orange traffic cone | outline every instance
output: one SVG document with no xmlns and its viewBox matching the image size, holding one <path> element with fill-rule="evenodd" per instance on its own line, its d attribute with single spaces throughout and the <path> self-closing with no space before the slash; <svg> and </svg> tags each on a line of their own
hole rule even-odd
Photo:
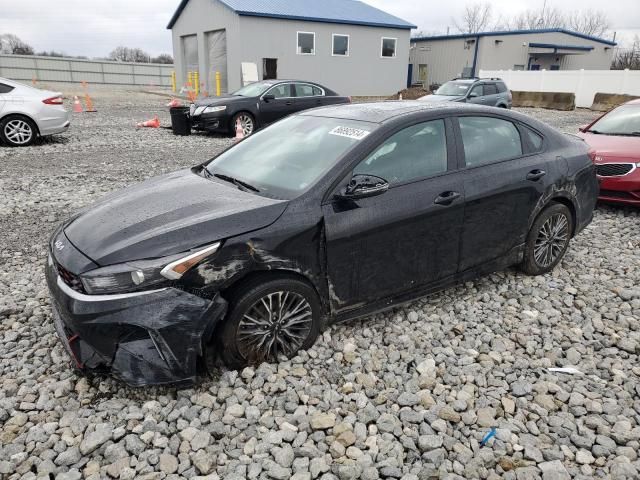
<svg viewBox="0 0 640 480">
<path fill-rule="evenodd" d="M 83 109 L 78 97 L 79 96 L 74 96 L 73 107 L 73 112 L 76 113 L 82 113 L 83 111 Z"/>
<path fill-rule="evenodd" d="M 92 100 L 88 93 L 85 93 L 85 98 L 86 112 L 97 112 L 97 111 L 93 106 Z"/>
<path fill-rule="evenodd" d="M 175 107 L 179 107 L 183 105 L 182 104 L 179 100 L 174 98 L 166 105 L 171 108 Z"/>
<path fill-rule="evenodd" d="M 245 137 L 244 132 L 244 131 L 241 124 L 240 119 L 237 119 L 235 127 L 235 141 L 237 141 L 241 140 Z"/>
<path fill-rule="evenodd" d="M 141 122 L 136 125 L 137 128 L 144 127 L 155 128 L 159 128 L 160 124 L 160 122 L 158 116 L 156 115 L 153 119 L 143 122 Z"/>
</svg>

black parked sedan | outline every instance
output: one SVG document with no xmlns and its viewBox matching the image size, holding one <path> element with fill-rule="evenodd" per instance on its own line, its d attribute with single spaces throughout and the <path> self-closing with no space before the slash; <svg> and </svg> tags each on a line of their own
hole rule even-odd
<svg viewBox="0 0 640 480">
<path fill-rule="evenodd" d="M 521 114 L 485 107 L 455 104 L 428 105 L 423 102 L 390 102 L 320 108 L 293 115 L 243 140 L 202 165 L 155 178 L 112 195 L 63 224 L 51 238 L 47 274 L 57 330 L 80 370 L 108 371 L 132 385 L 194 382 L 199 365 L 211 368 L 219 357 L 231 368 L 287 356 L 312 345 L 326 324 L 365 315 L 514 264 L 532 276 L 553 270 L 565 253 L 571 239 L 591 221 L 599 184 L 585 143 Z"/>
<path fill-rule="evenodd" d="M 230 133 L 234 132 L 236 123 L 239 119 L 245 136 L 249 135 L 259 128 L 263 127 L 293 113 L 321 106 L 350 103 L 350 97 L 340 96 L 335 92 L 321 85 L 311 82 L 291 80 L 269 80 L 250 84 L 229 95 L 205 98 L 197 101 L 190 108 L 191 121 L 193 129 L 213 132 Z"/>
</svg>

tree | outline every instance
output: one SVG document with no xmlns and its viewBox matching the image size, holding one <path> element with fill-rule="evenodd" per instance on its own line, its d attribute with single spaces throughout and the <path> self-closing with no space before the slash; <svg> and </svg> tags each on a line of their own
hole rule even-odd
<svg viewBox="0 0 640 480">
<path fill-rule="evenodd" d="M 164 53 L 163 53 L 151 59 L 152 64 L 153 63 L 164 64 L 173 64 L 174 62 L 172 55 Z"/>
<path fill-rule="evenodd" d="M 150 62 L 150 55 L 146 52 L 138 48 L 132 48 L 120 46 L 115 49 L 109 54 L 109 59 L 115 61 L 127 62 L 148 63 Z"/>
<path fill-rule="evenodd" d="M 615 53 L 611 68 L 614 70 L 621 70 L 625 69 L 634 70 L 640 70 L 640 36 L 636 35 L 630 48 L 618 48 Z"/>
<path fill-rule="evenodd" d="M 34 55 L 34 49 L 29 45 L 22 41 L 20 38 L 13 34 L 0 34 L 0 53 L 22 55 Z"/>
<path fill-rule="evenodd" d="M 492 19 L 492 7 L 490 3 L 471 3 L 473 4 L 466 4 L 462 17 L 459 21 L 453 20 L 454 26 L 458 29 L 460 33 L 476 33 L 488 30 Z"/>
<path fill-rule="evenodd" d="M 583 10 L 581 11 L 570 12 L 566 19 L 566 27 L 570 30 L 587 35 L 597 37 L 603 37 L 608 31 L 610 27 L 610 23 L 606 14 L 602 11 Z"/>
</svg>

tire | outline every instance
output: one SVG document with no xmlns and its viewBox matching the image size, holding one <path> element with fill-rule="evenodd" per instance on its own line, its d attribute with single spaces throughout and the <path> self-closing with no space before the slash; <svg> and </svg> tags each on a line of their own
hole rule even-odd
<svg viewBox="0 0 640 480">
<path fill-rule="evenodd" d="M 38 135 L 37 125 L 30 118 L 20 115 L 9 115 L 0 121 L 0 139 L 5 144 L 11 147 L 20 147 L 32 145 Z"/>
<path fill-rule="evenodd" d="M 541 275 L 553 270 L 563 257 L 568 248 L 573 230 L 573 219 L 570 210 L 564 204 L 554 203 L 539 214 L 532 226 L 527 237 L 523 261 L 520 266 L 522 271 L 530 275 Z"/>
<path fill-rule="evenodd" d="M 251 135 L 252 133 L 256 131 L 256 122 L 254 117 L 248 112 L 241 111 L 237 113 L 232 117 L 231 126 L 231 132 L 235 134 L 235 126 L 238 119 L 240 119 L 243 129 L 244 135 L 247 136 Z"/>
<path fill-rule="evenodd" d="M 321 306 L 315 290 L 305 281 L 291 277 L 272 277 L 260 276 L 239 287 L 230 298 L 229 312 L 215 333 L 211 343 L 205 349 L 205 364 L 210 373 L 215 366 L 215 352 L 229 369 L 238 369 L 265 361 L 277 362 L 277 357 L 282 354 L 291 359 L 299 350 L 308 348 L 313 345 L 320 331 L 321 321 Z M 283 312 L 283 307 L 293 311 L 293 317 L 281 316 L 279 320 L 277 314 Z M 287 318 L 296 318 L 296 323 L 285 328 Z M 276 315 L 267 320 L 269 304 Z M 266 353 L 268 344 L 273 347 Z M 255 348 L 262 344 L 262 349 Z"/>
</svg>

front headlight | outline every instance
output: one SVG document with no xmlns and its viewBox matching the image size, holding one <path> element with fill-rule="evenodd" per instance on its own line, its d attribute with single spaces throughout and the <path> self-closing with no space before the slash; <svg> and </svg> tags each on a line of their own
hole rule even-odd
<svg viewBox="0 0 640 480">
<path fill-rule="evenodd" d="M 209 106 L 205 108 L 202 113 L 211 113 L 225 111 L 227 107 L 225 106 Z"/>
<path fill-rule="evenodd" d="M 108 294 L 121 293 L 145 290 L 152 288 L 161 288 L 180 278 L 191 268 L 210 255 L 214 254 L 220 246 L 220 241 L 210 246 L 186 255 L 182 254 L 157 259 L 136 261 L 100 268 L 81 274 L 80 278 L 87 293 L 92 294 Z"/>
</svg>

